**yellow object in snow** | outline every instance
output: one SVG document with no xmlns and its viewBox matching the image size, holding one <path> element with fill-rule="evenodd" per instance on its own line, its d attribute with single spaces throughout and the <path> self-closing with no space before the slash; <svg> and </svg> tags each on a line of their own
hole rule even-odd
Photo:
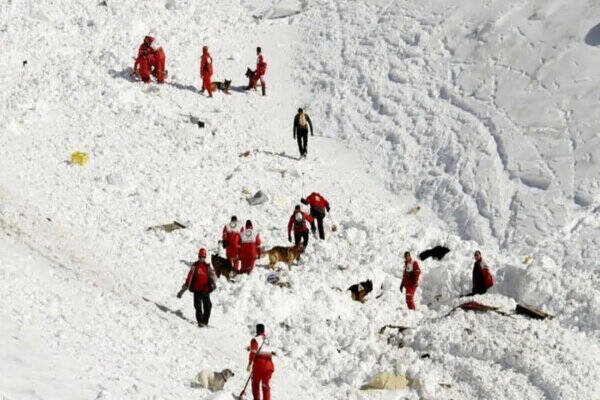
<svg viewBox="0 0 600 400">
<path fill-rule="evenodd" d="M 529 264 L 532 260 L 533 259 L 529 256 L 526 256 L 524 259 L 523 263 L 525 264 Z"/>
<path fill-rule="evenodd" d="M 85 153 L 77 151 L 77 152 L 72 153 L 71 158 L 71 163 L 75 164 L 79 164 L 81 166 L 85 165 L 87 163 L 88 159 L 88 155 Z"/>
</svg>

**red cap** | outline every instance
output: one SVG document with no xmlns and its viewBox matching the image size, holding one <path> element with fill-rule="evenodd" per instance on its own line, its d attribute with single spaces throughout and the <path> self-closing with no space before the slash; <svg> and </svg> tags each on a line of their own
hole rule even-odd
<svg viewBox="0 0 600 400">
<path fill-rule="evenodd" d="M 201 248 L 198 253 L 198 257 L 201 258 L 206 258 L 207 253 L 205 249 L 206 248 Z"/>
</svg>

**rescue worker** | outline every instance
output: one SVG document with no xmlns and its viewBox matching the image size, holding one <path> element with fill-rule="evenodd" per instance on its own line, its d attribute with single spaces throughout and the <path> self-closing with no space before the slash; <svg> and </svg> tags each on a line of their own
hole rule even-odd
<svg viewBox="0 0 600 400">
<path fill-rule="evenodd" d="M 400 287 L 401 293 L 405 288 L 406 303 L 409 309 L 415 310 L 414 296 L 417 289 L 420 275 L 420 268 L 418 262 L 412 260 L 410 252 L 405 252 L 404 255 L 405 262 L 402 282 Z"/>
<path fill-rule="evenodd" d="M 262 387 L 262 400 L 270 400 L 270 380 L 274 370 L 274 365 L 272 359 L 274 354 L 269 347 L 269 339 L 265 334 L 265 328 L 263 324 L 256 324 L 256 336 L 251 341 L 249 348 L 250 352 L 249 357 L 249 362 L 247 368 L 248 372 L 252 371 L 252 391 L 254 400 L 261 400 L 260 390 Z"/>
<path fill-rule="evenodd" d="M 166 59 L 164 51 L 161 45 L 157 39 L 151 36 L 146 36 L 144 39 L 144 44 L 151 49 L 152 55 L 152 65 L 153 69 L 152 74 L 155 76 L 158 83 L 164 83 L 165 73 L 165 67 Z"/>
<path fill-rule="evenodd" d="M 480 250 L 476 250 L 474 254 L 475 262 L 473 267 L 472 278 L 472 294 L 485 294 L 487 290 L 493 286 L 493 277 L 487 264 L 483 261 Z"/>
<path fill-rule="evenodd" d="M 319 233 L 319 236 L 321 240 L 325 239 L 323 221 L 325 217 L 325 211 L 330 212 L 330 206 L 327 200 L 319 193 L 313 191 L 306 199 L 302 198 L 301 203 L 305 204 L 310 206 L 310 214 L 313 218 L 317 220 L 317 224 Z"/>
<path fill-rule="evenodd" d="M 211 266 L 206 261 L 207 251 L 202 247 L 198 253 L 198 260 L 192 266 L 188 274 L 185 282 L 177 296 L 179 299 L 187 289 L 192 292 L 194 296 L 194 305 L 196 312 L 196 319 L 199 327 L 203 327 L 207 325 L 211 314 L 212 304 L 210 298 L 210 294 L 216 287 L 215 283 L 216 279 Z"/>
<path fill-rule="evenodd" d="M 297 248 L 301 241 L 303 242 L 303 249 L 306 249 L 308 244 L 309 238 L 309 234 L 308 227 L 306 223 L 308 221 L 310 224 L 313 235 L 317 234 L 316 233 L 316 228 L 314 222 L 314 220 L 312 216 L 302 211 L 300 205 L 296 205 L 294 211 L 289 220 L 288 225 L 288 238 L 289 242 L 292 242 L 291 232 L 294 231 L 294 243 Z"/>
<path fill-rule="evenodd" d="M 223 246 L 226 250 L 226 257 L 229 261 L 234 271 L 239 272 L 239 256 L 240 236 L 241 230 L 238 225 L 238 221 L 236 216 L 232 216 L 229 224 L 224 226 L 222 236 Z"/>
<path fill-rule="evenodd" d="M 138 51 L 138 55 L 135 61 L 133 70 L 129 76 L 139 75 L 141 80 L 145 83 L 151 83 L 151 67 L 154 62 L 154 57 L 152 52 L 150 48 L 146 46 L 142 45 Z"/>
<path fill-rule="evenodd" d="M 239 256 L 241 263 L 241 272 L 250 273 L 254 266 L 255 261 L 260 255 L 262 250 L 260 249 L 261 241 L 259 235 L 254 229 L 251 220 L 246 220 L 245 229 L 240 234 L 240 245 Z"/>
<path fill-rule="evenodd" d="M 262 88 L 262 95 L 265 96 L 266 94 L 266 89 L 265 76 L 264 78 L 266 72 L 267 64 L 264 60 L 261 47 L 257 47 L 256 50 L 257 56 L 257 60 L 256 69 L 254 72 L 254 77 L 251 84 L 252 88 L 256 90 L 258 80 L 260 80 Z"/>
<path fill-rule="evenodd" d="M 212 96 L 211 78 L 213 74 L 213 64 L 212 66 L 213 61 L 211 56 L 208 51 L 208 47 L 203 45 L 200 67 L 200 74 L 203 82 L 203 86 L 201 92 L 204 93 L 205 88 L 208 92 L 210 98 Z"/>
<path fill-rule="evenodd" d="M 293 138 L 297 140 L 299 150 L 300 154 L 300 157 L 306 157 L 307 153 L 308 131 L 309 126 L 311 135 L 314 136 L 313 127 L 310 117 L 304 112 L 302 108 L 298 108 L 298 112 L 294 118 L 293 131 Z"/>
</svg>

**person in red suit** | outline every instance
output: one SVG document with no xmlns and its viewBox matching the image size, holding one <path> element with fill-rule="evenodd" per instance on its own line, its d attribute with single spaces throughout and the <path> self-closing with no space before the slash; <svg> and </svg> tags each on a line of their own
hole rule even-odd
<svg viewBox="0 0 600 400">
<path fill-rule="evenodd" d="M 259 234 L 253 228 L 252 221 L 246 220 L 245 229 L 240 234 L 240 243 L 239 256 L 241 263 L 241 272 L 248 273 L 252 271 L 255 262 L 261 253 L 261 240 Z"/>
<path fill-rule="evenodd" d="M 213 74 L 213 60 L 208 50 L 208 46 L 203 46 L 202 53 L 200 68 L 200 74 L 202 78 L 203 84 L 201 92 L 203 94 L 205 89 L 207 89 L 209 97 L 212 97 L 211 78 Z"/>
<path fill-rule="evenodd" d="M 255 73 L 252 82 L 252 89 L 256 89 L 258 80 L 260 80 L 262 88 L 262 95 L 265 96 L 266 94 L 266 87 L 265 76 L 267 67 L 267 63 L 265 61 L 263 56 L 261 47 L 257 47 L 256 51 L 257 55 L 257 61 Z"/>
<path fill-rule="evenodd" d="M 294 211 L 289 220 L 287 229 L 288 231 L 288 240 L 292 243 L 291 233 L 293 228 L 294 234 L 294 243 L 297 248 L 301 241 L 303 242 L 303 249 L 306 249 L 308 244 L 309 238 L 309 233 L 307 224 L 307 220 L 309 222 L 311 227 L 311 231 L 315 234 L 316 230 L 313 217 L 310 215 L 302 211 L 300 205 L 296 205 Z"/>
<path fill-rule="evenodd" d="M 405 289 L 406 303 L 409 309 L 415 310 L 414 295 L 417 289 L 420 275 L 420 268 L 418 262 L 412 260 L 410 252 L 405 252 L 404 257 L 405 261 L 403 277 L 400 289 L 402 293 L 402 289 Z"/>
<path fill-rule="evenodd" d="M 240 236 L 241 230 L 238 225 L 238 221 L 236 216 L 232 216 L 230 223 L 224 226 L 222 235 L 223 245 L 226 250 L 226 257 L 230 262 L 233 268 L 237 272 L 239 272 L 239 258 Z"/>
<path fill-rule="evenodd" d="M 330 211 L 330 206 L 327 200 L 319 193 L 313 192 L 305 199 L 301 199 L 301 203 L 305 204 L 310 206 L 310 214 L 313 218 L 317 220 L 317 224 L 320 238 L 322 241 L 325 237 L 323 222 L 325 217 L 325 213 Z"/>
<path fill-rule="evenodd" d="M 131 76 L 138 74 L 141 80 L 145 83 L 151 83 L 151 68 L 154 63 L 154 55 L 152 51 L 149 47 L 142 44 L 139 49 L 137 58 L 136 58 Z"/>
<path fill-rule="evenodd" d="M 177 296 L 180 298 L 187 289 L 194 294 L 194 305 L 196 312 L 196 319 L 199 327 L 203 327 L 207 325 L 211 314 L 212 304 L 210 298 L 210 294 L 215 288 L 215 279 L 214 272 L 211 267 L 206 261 L 207 251 L 202 247 L 198 253 L 198 260 L 192 266 L 188 274 L 185 282 Z"/>
<path fill-rule="evenodd" d="M 474 254 L 475 262 L 473 267 L 472 278 L 472 294 L 485 294 L 489 288 L 490 288 L 494 285 L 493 277 L 487 264 L 483 261 L 480 250 L 476 250 Z"/>
<path fill-rule="evenodd" d="M 251 341 L 249 348 L 250 352 L 249 357 L 249 362 L 247 367 L 247 371 L 252 371 L 252 391 L 254 400 L 261 400 L 260 390 L 262 387 L 262 400 L 270 400 L 270 380 L 274 370 L 274 365 L 272 359 L 274 354 L 269 347 L 269 340 L 265 333 L 265 329 L 263 324 L 256 324 L 256 336 Z"/>
</svg>

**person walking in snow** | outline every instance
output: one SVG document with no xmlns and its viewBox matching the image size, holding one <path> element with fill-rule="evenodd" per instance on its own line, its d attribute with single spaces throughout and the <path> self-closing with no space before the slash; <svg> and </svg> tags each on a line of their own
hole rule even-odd
<svg viewBox="0 0 600 400">
<path fill-rule="evenodd" d="M 261 47 L 256 47 L 257 58 L 256 69 L 255 69 L 252 80 L 251 79 L 250 85 L 247 89 L 249 90 L 251 88 L 256 90 L 257 86 L 257 82 L 260 80 L 262 88 L 262 95 L 265 96 L 266 94 L 266 87 L 265 76 L 267 67 L 267 63 L 265 61 L 263 56 Z"/>
<path fill-rule="evenodd" d="M 294 211 L 289 220 L 287 229 L 288 231 L 288 238 L 289 242 L 292 242 L 291 232 L 294 231 L 294 243 L 297 248 L 302 240 L 303 244 L 303 249 L 306 249 L 308 244 L 309 238 L 309 230 L 308 232 L 307 220 L 310 224 L 312 233 L 316 235 L 316 228 L 314 222 L 314 218 L 310 215 L 302 211 L 300 205 L 296 205 Z"/>
<path fill-rule="evenodd" d="M 202 247 L 198 253 L 198 260 L 192 266 L 188 274 L 185 282 L 177 296 L 179 299 L 187 289 L 192 292 L 194 296 L 194 305 L 196 312 L 196 318 L 199 328 L 208 325 L 211 313 L 212 305 L 210 298 L 210 294 L 216 287 L 215 283 L 216 279 L 211 266 L 206 261 L 207 251 Z"/>
<path fill-rule="evenodd" d="M 401 293 L 405 289 L 406 302 L 408 309 L 415 310 L 414 296 L 418 285 L 420 274 L 420 268 L 418 263 L 415 259 L 413 262 L 410 252 L 404 252 L 404 259 L 405 259 L 403 276 L 402 281 L 400 288 Z"/>
<path fill-rule="evenodd" d="M 226 250 L 226 257 L 229 261 L 234 271 L 239 272 L 239 258 L 240 236 L 241 230 L 238 225 L 238 221 L 236 216 L 232 216 L 229 224 L 225 225 L 223 229 L 222 236 L 222 241 L 223 245 Z"/>
<path fill-rule="evenodd" d="M 138 55 L 135 61 L 133 70 L 129 76 L 139 75 L 141 80 L 145 83 L 151 83 L 151 67 L 154 63 L 154 56 L 150 48 L 146 46 L 142 45 L 138 51 Z"/>
<path fill-rule="evenodd" d="M 252 391 L 254 400 L 261 400 L 260 390 L 262 387 L 262 400 L 270 400 L 270 380 L 274 370 L 274 365 L 272 359 L 274 354 L 269 347 L 269 339 L 265 334 L 265 328 L 263 324 L 256 324 L 256 336 L 252 338 L 249 348 L 249 362 L 247 368 L 248 372 L 252 371 Z"/>
<path fill-rule="evenodd" d="M 252 221 L 246 220 L 245 229 L 240 234 L 240 241 L 239 256 L 241 263 L 241 272 L 250 273 L 253 269 L 255 261 L 261 255 L 261 240 L 259 234 L 253 228 Z"/>
<path fill-rule="evenodd" d="M 473 267 L 472 278 L 472 294 L 485 294 L 489 288 L 493 287 L 493 277 L 487 264 L 483 261 L 480 250 L 476 250 L 474 254 L 475 262 Z"/>
<path fill-rule="evenodd" d="M 297 140 L 299 150 L 300 154 L 300 157 L 306 157 L 307 153 L 308 133 L 309 126 L 310 130 L 311 136 L 314 136 L 313 127 L 312 122 L 309 116 L 304 112 L 302 108 L 299 108 L 297 113 L 294 118 L 293 129 L 293 138 Z"/>
<path fill-rule="evenodd" d="M 200 67 L 200 73 L 203 83 L 202 90 L 201 88 L 201 93 L 204 93 L 205 88 L 206 89 L 210 98 L 212 95 L 211 78 L 213 74 L 213 61 L 207 46 L 203 46 Z"/>
<path fill-rule="evenodd" d="M 325 213 L 330 211 L 330 206 L 327 200 L 319 193 L 313 191 L 306 199 L 302 198 L 300 203 L 310 206 L 310 214 L 313 218 L 317 220 L 317 224 L 319 233 L 319 236 L 321 240 L 325 239 L 324 227 L 323 226 L 323 221 L 325 217 Z"/>
</svg>

